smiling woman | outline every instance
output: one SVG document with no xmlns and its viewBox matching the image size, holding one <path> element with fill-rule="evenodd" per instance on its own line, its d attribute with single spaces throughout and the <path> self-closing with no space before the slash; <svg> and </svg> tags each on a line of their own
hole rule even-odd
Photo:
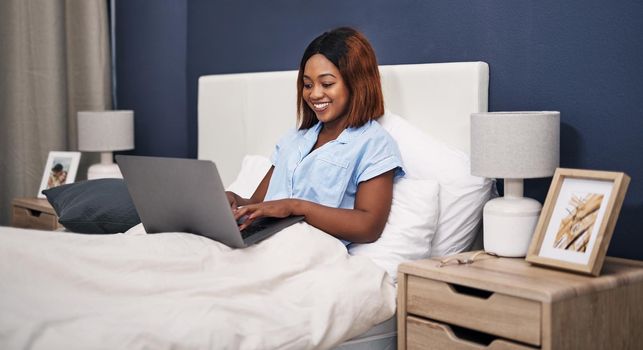
<svg viewBox="0 0 643 350">
<path fill-rule="evenodd" d="M 303 215 L 308 223 L 340 239 L 346 244 L 353 242 L 372 242 L 380 237 L 391 207 L 393 180 L 404 175 L 400 153 L 395 142 L 376 120 L 384 113 L 383 98 L 377 61 L 372 47 L 361 33 L 351 28 L 339 28 L 318 36 L 307 47 L 301 60 L 297 82 L 297 107 L 299 127 L 288 132 L 278 143 L 271 158 L 272 165 L 250 199 L 246 199 L 228 191 L 228 197 L 236 219 L 246 218 L 241 226 L 242 230 L 259 217 L 284 217 L 292 215 Z"/>
</svg>

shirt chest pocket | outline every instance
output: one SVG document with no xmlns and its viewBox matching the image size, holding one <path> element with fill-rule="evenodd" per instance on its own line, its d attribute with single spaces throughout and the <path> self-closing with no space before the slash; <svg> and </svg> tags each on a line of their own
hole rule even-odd
<svg viewBox="0 0 643 350">
<path fill-rule="evenodd" d="M 346 190 L 350 177 L 349 161 L 341 158 L 334 159 L 327 156 L 319 156 L 313 162 L 311 172 L 310 191 L 309 195 L 316 197 L 318 203 L 324 205 L 332 207 L 339 207 Z"/>
</svg>

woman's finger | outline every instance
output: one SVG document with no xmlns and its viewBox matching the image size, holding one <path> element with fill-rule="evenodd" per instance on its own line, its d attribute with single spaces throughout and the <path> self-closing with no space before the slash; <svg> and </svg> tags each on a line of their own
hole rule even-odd
<svg viewBox="0 0 643 350">
<path fill-rule="evenodd" d="M 241 230 L 243 230 L 252 224 L 256 219 L 255 217 L 247 216 L 246 220 L 239 226 L 240 231 Z"/>
<path fill-rule="evenodd" d="M 242 231 L 248 227 L 254 220 L 252 219 L 247 219 L 239 226 L 239 230 Z"/>
<path fill-rule="evenodd" d="M 236 211 L 234 211 L 234 216 L 235 220 L 238 220 L 248 214 L 250 210 L 249 206 L 244 206 L 242 207 L 238 207 Z"/>
<path fill-rule="evenodd" d="M 248 217 L 253 220 L 259 217 L 264 215 L 264 210 L 258 208 L 250 213 L 249 213 Z"/>
<path fill-rule="evenodd" d="M 263 207 L 257 207 L 248 213 L 248 218 L 254 220 L 258 218 L 266 215 L 266 213 Z"/>
</svg>

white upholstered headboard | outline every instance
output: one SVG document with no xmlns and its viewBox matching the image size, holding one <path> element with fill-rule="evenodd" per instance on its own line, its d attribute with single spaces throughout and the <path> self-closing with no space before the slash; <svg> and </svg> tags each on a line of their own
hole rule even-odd
<svg viewBox="0 0 643 350">
<path fill-rule="evenodd" d="M 224 185 L 230 184 L 235 178 L 240 169 L 243 156 L 250 154 L 269 156 L 278 140 L 288 129 L 296 125 L 296 71 L 230 74 L 202 76 L 199 80 L 198 109 L 198 158 L 213 160 L 216 164 Z M 488 65 L 483 62 L 458 62 L 454 63 L 441 63 L 380 66 L 386 108 L 403 117 L 427 133 L 468 154 L 470 139 L 469 126 L 471 113 L 488 111 Z"/>
</svg>

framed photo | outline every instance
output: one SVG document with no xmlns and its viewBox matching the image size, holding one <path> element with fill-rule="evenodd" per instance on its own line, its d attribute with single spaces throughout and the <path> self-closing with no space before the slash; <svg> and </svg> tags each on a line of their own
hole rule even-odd
<svg viewBox="0 0 643 350">
<path fill-rule="evenodd" d="M 599 276 L 607 250 L 630 180 L 629 176 L 621 172 L 596 171 L 558 168 L 555 173 L 526 258 L 530 263 L 549 266 Z"/>
<path fill-rule="evenodd" d="M 79 152 L 67 152 L 51 151 L 48 156 L 40 186 L 37 196 L 39 198 L 46 198 L 41 192 L 46 189 L 74 182 L 78 169 L 81 153 Z"/>
</svg>

